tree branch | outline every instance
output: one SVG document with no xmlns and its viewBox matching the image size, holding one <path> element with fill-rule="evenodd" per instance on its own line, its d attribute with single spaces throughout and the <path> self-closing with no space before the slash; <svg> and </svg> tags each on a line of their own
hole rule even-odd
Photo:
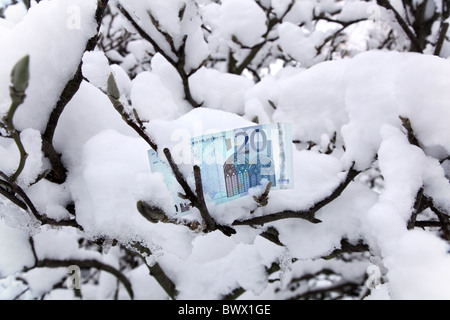
<svg viewBox="0 0 450 320">
<path fill-rule="evenodd" d="M 178 61 L 174 60 L 170 55 L 166 53 L 158 43 L 135 21 L 131 15 L 123 6 L 119 6 L 119 10 L 123 15 L 132 25 L 143 39 L 147 41 L 152 45 L 156 52 L 160 53 L 177 71 L 182 81 L 186 101 L 188 101 L 194 108 L 201 107 L 202 104 L 200 104 L 193 98 L 191 93 L 189 81 L 189 77 L 184 68 L 185 54 L 184 49 L 187 39 L 185 35 L 182 45 L 179 51 L 174 46 L 172 38 L 166 33 L 162 31 L 159 27 L 156 19 L 149 13 L 150 18 L 156 29 L 168 42 L 174 54 L 178 57 Z"/>
<path fill-rule="evenodd" d="M 28 87 L 29 81 L 29 65 L 30 57 L 27 55 L 16 63 L 11 73 L 11 78 L 10 95 L 12 103 L 7 113 L 3 118 L 5 129 L 6 127 L 7 132 L 14 141 L 20 153 L 20 158 L 18 166 L 16 170 L 11 176 L 11 180 L 15 182 L 24 169 L 28 154 L 25 149 L 20 137 L 20 132 L 14 127 L 13 119 L 18 107 L 24 103 L 26 96 L 25 92 Z"/>
<path fill-rule="evenodd" d="M 338 198 L 350 183 L 360 172 L 356 170 L 354 170 L 354 163 L 348 172 L 346 177 L 342 183 L 327 197 L 317 203 L 307 210 L 303 211 L 296 211 L 288 210 L 263 216 L 252 218 L 247 220 L 239 221 L 235 221 L 232 225 L 263 225 L 267 223 L 279 220 L 291 218 L 300 218 L 308 221 L 314 223 L 320 223 L 321 221 L 315 217 L 315 213 L 325 206 L 333 201 Z"/>
<path fill-rule="evenodd" d="M 250 64 L 268 41 L 268 37 L 270 33 L 276 25 L 283 21 L 283 20 L 293 7 L 295 3 L 295 0 L 292 0 L 288 6 L 285 12 L 278 19 L 278 17 L 270 19 L 268 14 L 268 20 L 267 31 L 263 36 L 264 40 L 252 48 L 249 53 L 244 59 L 238 67 L 235 64 L 234 56 L 233 59 L 233 64 L 230 64 L 234 67 L 228 71 L 234 74 L 240 75 Z M 264 10 L 264 8 L 261 4 L 257 4 Z"/>
<path fill-rule="evenodd" d="M 126 112 L 124 107 L 120 101 L 120 93 L 113 75 L 112 72 L 108 78 L 107 95 L 117 112 L 121 115 L 123 120 L 142 138 L 146 141 L 153 150 L 157 151 L 158 147 L 146 133 L 144 127 L 140 124 L 140 120 L 134 121 L 130 115 Z M 136 111 L 133 112 L 136 113 Z"/>
<path fill-rule="evenodd" d="M 42 260 L 38 260 L 34 267 L 28 268 L 24 268 L 23 273 L 35 268 L 66 268 L 73 265 L 77 266 L 81 268 L 92 268 L 104 271 L 109 273 L 116 277 L 124 286 L 128 293 L 131 299 L 134 299 L 134 295 L 133 291 L 132 286 L 129 280 L 123 273 L 111 266 L 96 260 L 81 260 L 73 259 L 63 260 L 46 259 Z"/>
<path fill-rule="evenodd" d="M 64 220 L 58 221 L 48 217 L 44 214 L 41 214 L 34 205 L 32 201 L 28 196 L 24 190 L 15 182 L 10 179 L 6 174 L 0 171 L 0 177 L 6 180 L 0 180 L 0 185 L 3 185 L 3 187 L 0 186 L 0 194 L 2 195 L 20 208 L 32 214 L 34 218 L 38 220 L 43 225 L 47 225 L 61 227 L 73 227 L 80 230 L 83 230 L 83 227 L 78 224 L 75 220 Z"/>
<path fill-rule="evenodd" d="M 449 27 L 449 23 L 445 20 L 449 19 L 450 11 L 448 7 L 447 2 L 448 1 L 442 0 L 441 7 L 442 5 L 441 21 L 439 35 L 436 45 L 434 53 L 434 55 L 439 56 L 442 50 L 444 42 L 445 42 L 447 33 L 448 33 Z"/>
<path fill-rule="evenodd" d="M 158 263 L 154 263 L 153 265 L 149 265 L 144 257 L 148 257 L 152 255 L 152 251 L 140 243 L 136 242 L 129 246 L 135 250 L 125 247 L 125 249 L 135 255 L 139 256 L 145 264 L 149 270 L 151 277 L 152 275 L 161 286 L 171 299 L 175 300 L 178 293 L 176 289 L 176 285 L 167 275 Z"/>
<path fill-rule="evenodd" d="M 211 231 L 216 229 L 217 227 L 215 222 L 210 215 L 205 202 L 202 183 L 200 167 L 198 166 L 194 166 L 194 175 L 196 186 L 196 190 L 198 206 L 199 209 L 202 217 L 206 224 L 206 232 Z"/>
<path fill-rule="evenodd" d="M 68 81 L 62 92 L 56 105 L 51 113 L 44 132 L 42 135 L 42 151 L 49 160 L 53 170 L 47 175 L 47 179 L 53 182 L 61 184 L 64 183 L 67 177 L 67 172 L 61 160 L 61 156 L 58 154 L 53 145 L 53 140 L 57 125 L 61 115 L 67 105 L 78 91 L 83 80 L 82 67 L 83 62 L 81 60 L 72 79 Z M 99 32 L 103 16 L 109 0 L 98 0 L 95 16 L 97 23 L 97 33 L 95 36 L 88 40 L 84 52 L 90 51 L 94 50 L 98 40 L 98 32 Z"/>
<path fill-rule="evenodd" d="M 194 167 L 194 174 L 196 185 L 196 190 L 197 194 L 194 193 L 177 166 L 174 161 L 170 152 L 169 149 L 165 148 L 164 153 L 175 177 L 185 193 L 186 198 L 191 201 L 192 205 L 198 209 L 206 225 L 205 232 L 209 232 L 217 229 L 217 226 L 210 214 L 206 205 L 203 193 L 201 178 L 200 168 L 197 166 Z"/>
<path fill-rule="evenodd" d="M 391 10 L 394 14 L 395 18 L 410 40 L 411 42 L 411 51 L 422 53 L 423 53 L 423 50 L 417 37 L 400 14 L 391 4 L 388 0 L 377 0 L 377 3 L 381 6 L 388 10 Z"/>
</svg>

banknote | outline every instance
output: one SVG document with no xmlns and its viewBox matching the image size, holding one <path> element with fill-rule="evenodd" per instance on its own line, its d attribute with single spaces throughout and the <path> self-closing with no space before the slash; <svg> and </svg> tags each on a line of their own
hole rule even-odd
<svg viewBox="0 0 450 320">
<path fill-rule="evenodd" d="M 205 198 L 209 202 L 220 204 L 248 195 L 251 188 L 272 182 L 272 190 L 294 188 L 292 130 L 290 124 L 281 123 L 259 125 L 204 135 L 191 139 L 193 162 L 200 167 Z"/>
<path fill-rule="evenodd" d="M 174 207 L 173 214 L 177 216 L 182 216 L 186 215 L 190 213 L 190 201 L 180 198 L 178 195 L 179 192 L 183 192 L 177 181 L 169 165 L 162 161 L 159 157 L 157 152 L 152 149 L 148 150 L 148 154 L 151 170 L 154 173 L 161 173 L 163 177 L 165 183 L 171 195 Z"/>
</svg>

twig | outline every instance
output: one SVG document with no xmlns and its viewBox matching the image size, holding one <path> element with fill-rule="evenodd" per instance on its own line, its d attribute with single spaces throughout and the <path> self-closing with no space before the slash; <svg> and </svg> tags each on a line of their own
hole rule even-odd
<svg viewBox="0 0 450 320">
<path fill-rule="evenodd" d="M 119 5 L 119 9 L 123 16 L 129 21 L 140 36 L 151 44 L 155 50 L 157 52 L 161 54 L 177 71 L 182 81 L 185 98 L 194 108 L 200 107 L 202 104 L 198 103 L 193 97 L 191 93 L 189 81 L 189 76 L 192 75 L 192 72 L 188 75 L 184 69 L 185 65 L 185 48 L 187 36 L 184 37 L 182 44 L 179 50 L 176 49 L 173 43 L 173 39 L 167 33 L 163 31 L 159 28 L 159 24 L 155 18 L 150 14 L 149 15 L 150 18 L 157 31 L 164 37 L 169 44 L 171 48 L 172 52 L 178 59 L 178 61 L 172 58 L 135 20 L 131 15 L 124 7 Z"/>
<path fill-rule="evenodd" d="M 409 118 L 403 117 L 401 116 L 399 117 L 402 122 L 403 127 L 407 130 L 407 135 L 409 143 L 420 148 L 420 145 L 418 140 L 415 134 L 410 121 Z"/>
<path fill-rule="evenodd" d="M 435 213 L 439 220 L 441 227 L 441 229 L 443 233 L 446 240 L 450 240 L 450 220 L 448 215 L 442 212 L 435 207 L 431 202 L 431 200 L 429 200 L 430 204 L 430 209 Z"/>
<path fill-rule="evenodd" d="M 134 294 L 131 283 L 127 277 L 123 273 L 111 266 L 96 260 L 81 260 L 73 259 L 63 260 L 45 259 L 43 260 L 39 260 L 33 267 L 24 269 L 23 272 L 26 272 L 32 269 L 37 268 L 61 268 L 70 266 L 75 265 L 81 268 L 92 268 L 104 271 L 109 273 L 113 275 L 123 284 L 129 295 L 131 299 L 134 299 Z"/>
<path fill-rule="evenodd" d="M 117 112 L 121 115 L 123 120 L 133 129 L 139 134 L 139 136 L 145 140 L 153 150 L 157 151 L 158 147 L 146 133 L 145 129 L 142 125 L 142 121 L 139 118 L 134 121 L 131 116 L 131 115 L 127 113 L 123 105 L 120 101 L 120 93 L 116 82 L 112 73 L 111 73 L 108 79 L 107 95 Z M 132 111 L 137 114 L 136 110 Z"/>
<path fill-rule="evenodd" d="M 436 221 L 432 220 L 428 221 L 420 220 L 415 222 L 415 227 L 423 228 L 428 227 L 434 227 L 438 228 L 443 226 L 442 225 L 440 221 Z"/>
<path fill-rule="evenodd" d="M 61 115 L 67 105 L 78 91 L 83 80 L 82 67 L 83 62 L 81 60 L 72 79 L 68 81 L 61 94 L 58 101 L 53 109 L 51 113 L 44 132 L 42 135 L 42 151 L 49 160 L 53 170 L 46 178 L 51 181 L 60 184 L 64 183 L 67 177 L 67 172 L 61 160 L 61 156 L 58 154 L 53 145 L 53 140 L 57 125 Z M 98 40 L 98 34 L 104 13 L 108 4 L 109 0 L 98 0 L 95 16 L 97 24 L 97 34 L 88 41 L 85 48 L 85 52 L 94 50 Z"/>
<path fill-rule="evenodd" d="M 141 243 L 136 242 L 131 244 L 130 243 L 130 247 L 123 247 L 128 251 L 135 255 L 139 256 L 145 264 L 149 270 L 151 277 L 152 275 L 161 286 L 171 299 L 175 300 L 178 293 L 176 289 L 176 285 L 167 275 L 158 263 L 151 265 L 148 264 L 145 258 L 151 256 L 152 254 L 151 250 L 149 249 Z"/>
<path fill-rule="evenodd" d="M 388 10 L 391 10 L 394 14 L 397 21 L 406 34 L 410 40 L 412 45 L 411 50 L 416 52 L 423 53 L 423 50 L 417 37 L 400 14 L 391 4 L 388 0 L 377 0 L 377 3 Z"/>
<path fill-rule="evenodd" d="M 349 170 L 346 177 L 342 183 L 327 197 L 320 201 L 314 205 L 310 209 L 303 211 L 296 211 L 288 210 L 280 212 L 241 221 L 235 221 L 232 225 L 263 225 L 267 223 L 283 219 L 292 218 L 300 218 L 316 224 L 321 222 L 319 219 L 315 218 L 315 213 L 325 206 L 333 201 L 338 198 L 350 183 L 359 173 L 359 171 L 355 170 L 353 165 Z"/>
<path fill-rule="evenodd" d="M 450 156 L 447 157 L 439 161 L 440 163 L 441 164 L 442 164 L 447 161 L 450 161 Z"/>
<path fill-rule="evenodd" d="M 196 185 L 196 190 L 197 194 L 194 193 L 177 166 L 174 161 L 171 154 L 169 149 L 165 148 L 164 153 L 175 177 L 185 193 L 185 197 L 190 201 L 191 201 L 192 205 L 198 209 L 206 225 L 205 231 L 208 232 L 216 229 L 217 225 L 216 224 L 210 215 L 204 199 L 201 180 L 200 168 L 197 166 L 194 167 L 194 174 Z"/>
<path fill-rule="evenodd" d="M 442 5 L 441 22 L 439 36 L 436 45 L 435 49 L 434 54 L 435 55 L 439 56 L 442 50 L 445 39 L 446 41 L 446 36 L 449 29 L 449 23 L 445 20 L 449 19 L 450 11 L 448 7 L 447 2 L 448 1 L 442 0 L 441 7 Z"/>
<path fill-rule="evenodd" d="M 279 18 L 277 17 L 272 19 L 268 19 L 267 31 L 263 36 L 264 40 L 260 43 L 253 47 L 249 53 L 244 59 L 239 66 L 232 64 L 232 68 L 228 70 L 231 73 L 238 74 L 238 75 L 242 74 L 245 69 L 247 68 L 264 46 L 269 40 L 268 37 L 270 33 L 276 25 L 283 21 L 283 20 L 293 7 L 295 3 L 295 0 L 292 0 L 283 14 Z M 263 8 L 259 3 L 258 5 Z"/>
<path fill-rule="evenodd" d="M 341 246 L 340 248 L 333 251 L 330 255 L 322 257 L 322 259 L 329 260 L 337 257 L 343 254 L 344 253 L 360 253 L 370 251 L 369 245 L 365 244 L 361 239 L 357 244 L 353 244 L 351 243 L 346 239 L 342 239 L 341 242 Z"/>
<path fill-rule="evenodd" d="M 198 204 L 198 208 L 200 212 L 202 217 L 206 224 L 206 231 L 211 231 L 216 229 L 217 227 L 215 222 L 210 215 L 205 202 L 202 183 L 200 167 L 198 166 L 194 166 L 194 175 L 196 186 L 196 191 Z"/>
<path fill-rule="evenodd" d="M 0 185 L 0 193 L 4 196 L 9 200 L 20 208 L 30 213 L 43 225 L 48 225 L 62 227 L 73 227 L 80 230 L 83 230 L 83 227 L 78 224 L 75 220 L 64 220 L 58 221 L 48 217 L 44 214 L 41 214 L 34 205 L 32 201 L 28 196 L 24 190 L 15 182 L 10 179 L 6 174 L 0 171 L 0 177 L 6 180 L 0 180 L 0 184 L 4 186 L 2 188 Z"/>
<path fill-rule="evenodd" d="M 418 193 L 416 197 L 416 200 L 414 205 L 413 212 L 407 226 L 409 230 L 410 229 L 413 229 L 416 223 L 417 217 L 419 213 L 420 213 L 427 208 L 424 205 L 424 197 L 423 193 L 425 189 L 421 188 Z"/>
<path fill-rule="evenodd" d="M 24 103 L 26 96 L 25 92 L 28 87 L 29 81 L 29 66 L 30 58 L 28 55 L 17 62 L 12 71 L 11 78 L 10 96 L 12 101 L 10 108 L 4 118 L 3 117 L 4 124 L 8 132 L 14 141 L 20 153 L 20 158 L 18 166 L 11 178 L 12 181 L 15 182 L 24 169 L 28 155 L 21 140 L 19 131 L 14 127 L 13 119 L 18 107 Z"/>
<path fill-rule="evenodd" d="M 13 194 L 7 190 L 0 186 L 0 194 L 17 206 L 22 209 L 27 211 L 27 207 L 25 203 L 19 199 Z M 3 181 L 0 181 L 0 183 L 3 183 Z"/>
</svg>

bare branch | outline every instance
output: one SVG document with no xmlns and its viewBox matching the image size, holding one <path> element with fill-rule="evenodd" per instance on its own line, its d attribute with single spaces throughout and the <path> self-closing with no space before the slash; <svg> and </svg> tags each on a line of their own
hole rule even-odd
<svg viewBox="0 0 450 320">
<path fill-rule="evenodd" d="M 450 15 L 450 11 L 447 2 L 448 1 L 442 0 L 441 7 L 442 5 L 441 21 L 439 35 L 435 48 L 434 55 L 435 55 L 439 56 L 442 50 L 444 42 L 445 42 L 447 33 L 448 33 L 449 28 L 449 24 L 446 20 L 448 19 Z"/>
<path fill-rule="evenodd" d="M 338 198 L 350 183 L 359 173 L 359 171 L 355 170 L 353 164 L 348 172 L 346 177 L 342 183 L 327 197 L 317 203 L 307 210 L 305 211 L 293 211 L 289 210 L 258 217 L 252 218 L 247 220 L 239 221 L 235 221 L 232 225 L 263 225 L 267 223 L 279 220 L 291 218 L 298 218 L 306 220 L 312 223 L 320 223 L 321 221 L 315 217 L 315 213 L 325 206 L 333 201 Z"/>
<path fill-rule="evenodd" d="M 48 217 L 44 214 L 41 214 L 34 205 L 32 201 L 28 196 L 24 190 L 15 182 L 10 179 L 7 175 L 0 171 L 0 177 L 6 180 L 0 180 L 0 185 L 4 185 L 0 187 L 0 193 L 4 196 L 9 200 L 20 208 L 32 214 L 34 218 L 38 220 L 43 225 L 48 225 L 60 227 L 73 227 L 80 230 L 83 230 L 82 226 L 81 226 L 74 220 L 64 220 L 58 221 L 54 219 Z"/>
<path fill-rule="evenodd" d="M 282 22 L 286 16 L 291 10 L 295 4 L 295 0 L 291 0 L 291 1 L 285 11 L 281 16 L 270 19 L 269 16 L 270 10 L 268 14 L 268 20 L 267 29 L 266 33 L 262 36 L 264 40 L 259 43 L 252 48 L 249 53 L 244 59 L 237 67 L 234 63 L 234 67 L 231 69 L 229 69 L 229 72 L 240 75 L 251 63 L 257 55 L 269 40 L 269 35 L 276 25 Z M 264 10 L 265 8 L 261 4 L 257 2 L 258 5 Z"/>
<path fill-rule="evenodd" d="M 138 24 L 127 10 L 123 7 L 119 6 L 120 11 L 123 15 L 132 25 L 136 30 L 142 38 L 149 42 L 157 52 L 161 54 L 177 71 L 182 81 L 186 101 L 188 101 L 194 108 L 201 107 L 202 104 L 197 102 L 193 97 L 190 88 L 189 80 L 189 76 L 193 74 L 192 72 L 188 75 L 184 69 L 185 65 L 185 48 L 187 36 L 184 37 L 181 47 L 178 51 L 173 44 L 173 40 L 168 34 L 164 32 L 160 29 L 156 19 L 149 13 L 150 18 L 155 26 L 156 30 L 164 37 L 171 47 L 172 53 L 176 55 L 179 61 L 174 60 L 142 27 Z"/>
<path fill-rule="evenodd" d="M 149 265 L 145 257 L 148 257 L 152 255 L 152 251 L 141 243 L 136 242 L 129 245 L 129 247 L 125 247 L 125 249 L 135 255 L 139 256 L 145 264 L 149 270 L 151 277 L 152 275 L 165 291 L 171 299 L 175 300 L 178 293 L 175 283 L 171 280 L 158 263 L 154 263 L 153 265 Z"/>
<path fill-rule="evenodd" d="M 53 145 L 53 140 L 57 125 L 61 115 L 67 105 L 78 91 L 83 80 L 82 69 L 82 62 L 81 60 L 72 79 L 69 80 L 63 90 L 56 105 L 51 113 L 44 132 L 42 135 L 42 151 L 49 160 L 53 169 L 46 178 L 51 181 L 60 184 L 64 183 L 67 177 L 67 172 L 61 160 L 61 156 L 56 151 Z M 98 32 L 100 28 L 103 16 L 109 0 L 97 0 L 97 7 L 95 15 L 97 26 L 97 34 L 88 41 L 85 48 L 85 52 L 94 50 L 98 40 Z"/>
<path fill-rule="evenodd" d="M 116 82 L 112 73 L 111 73 L 108 79 L 108 84 L 107 93 L 108 97 L 116 110 L 122 117 L 123 120 L 133 129 L 139 134 L 139 136 L 145 140 L 153 150 L 157 151 L 158 149 L 157 145 L 153 141 L 146 133 L 141 120 L 139 119 L 136 120 L 132 119 L 131 115 L 127 113 L 124 107 L 120 101 L 120 93 L 117 87 Z M 136 110 L 132 111 L 137 114 Z"/>
<path fill-rule="evenodd" d="M 14 141 L 20 153 L 20 158 L 18 166 L 16 170 L 11 177 L 12 182 L 15 182 L 24 169 L 28 155 L 21 140 L 19 131 L 15 128 L 13 119 L 18 107 L 24 103 L 26 96 L 25 92 L 28 87 L 29 79 L 29 66 L 30 58 L 28 55 L 17 62 L 12 71 L 11 76 L 11 80 L 12 84 L 10 88 L 10 94 L 12 103 L 6 115 L 3 119 L 7 131 Z"/>
<path fill-rule="evenodd" d="M 46 259 L 42 260 L 39 260 L 33 267 L 29 268 L 24 268 L 23 273 L 35 268 L 63 268 L 75 265 L 81 268 L 92 268 L 104 271 L 109 273 L 116 277 L 124 286 L 128 293 L 131 299 L 134 299 L 134 294 L 131 283 L 127 277 L 123 273 L 111 266 L 96 260 L 81 260 L 73 259 L 63 260 Z"/>
<path fill-rule="evenodd" d="M 391 4 L 388 0 L 377 0 L 377 3 L 381 6 L 393 12 L 396 19 L 399 24 L 410 40 L 411 42 L 411 51 L 422 53 L 423 53 L 423 49 L 420 44 L 419 40 L 416 34 L 412 31 L 410 27 L 400 14 Z"/>
</svg>

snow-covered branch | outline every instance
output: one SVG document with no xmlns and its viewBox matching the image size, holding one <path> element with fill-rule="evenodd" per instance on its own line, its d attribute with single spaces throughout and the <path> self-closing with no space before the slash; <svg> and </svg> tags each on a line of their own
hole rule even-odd
<svg viewBox="0 0 450 320">
<path fill-rule="evenodd" d="M 449 8 L 447 1 L 279 0 L 120 0 L 14 1 L 4 0 L 0 2 L 0 42 L 7 45 L 0 53 L 0 299 L 396 299 L 449 298 L 450 179 L 449 78 L 450 71 Z M 258 125 L 280 123 L 292 129 L 285 141 L 265 137 L 268 154 L 277 155 L 290 165 L 289 188 L 280 188 L 279 180 L 255 182 L 238 200 L 213 183 L 212 174 L 224 178 L 231 166 L 218 156 L 213 167 L 206 168 L 205 149 L 198 150 L 202 163 L 192 153 L 193 138 Z M 81 268 L 79 288 L 73 291 L 66 281 L 69 267 Z M 238 153 L 239 139 L 225 141 L 224 151 Z M 231 188 L 244 186 L 246 173 L 231 181 Z M 214 203 L 215 193 L 228 197 L 224 203 Z M 260 162 L 249 157 L 249 166 Z M 288 146 L 292 156 L 282 155 Z"/>
</svg>

